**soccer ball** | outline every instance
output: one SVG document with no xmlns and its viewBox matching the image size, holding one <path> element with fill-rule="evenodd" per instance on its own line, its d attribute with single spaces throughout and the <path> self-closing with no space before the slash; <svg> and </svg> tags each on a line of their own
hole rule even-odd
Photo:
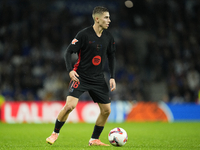
<svg viewBox="0 0 200 150">
<path fill-rule="evenodd" d="M 109 132 L 108 137 L 108 139 L 110 143 L 114 146 L 122 146 L 127 142 L 128 138 L 127 132 L 122 128 L 118 127 L 113 129 Z"/>
</svg>

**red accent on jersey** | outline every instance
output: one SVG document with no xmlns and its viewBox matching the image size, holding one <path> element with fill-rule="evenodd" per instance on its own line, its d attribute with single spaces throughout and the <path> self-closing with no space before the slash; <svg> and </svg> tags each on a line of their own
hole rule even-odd
<svg viewBox="0 0 200 150">
<path fill-rule="evenodd" d="M 73 70 L 76 71 L 77 70 L 80 63 L 81 57 L 81 49 L 78 56 L 78 59 L 75 65 L 74 66 Z"/>
<path fill-rule="evenodd" d="M 81 82 L 74 82 L 73 87 L 74 88 L 78 88 L 78 87 L 80 83 Z"/>
</svg>

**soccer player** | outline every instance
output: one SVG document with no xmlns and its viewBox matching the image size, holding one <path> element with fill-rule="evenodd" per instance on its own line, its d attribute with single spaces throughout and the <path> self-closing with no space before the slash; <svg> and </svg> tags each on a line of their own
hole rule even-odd
<svg viewBox="0 0 200 150">
<path fill-rule="evenodd" d="M 72 41 L 66 50 L 65 57 L 65 61 L 67 70 L 71 79 L 71 81 L 69 85 L 68 94 L 65 105 L 60 112 L 57 117 L 54 130 L 50 137 L 49 136 L 46 140 L 47 143 L 52 144 L 57 140 L 60 130 L 66 121 L 70 112 L 75 108 L 79 100 L 80 95 L 84 92 L 88 91 L 94 102 L 97 103 L 100 109 L 100 113 L 96 121 L 91 139 L 89 141 L 89 146 L 97 145 L 102 146 L 110 146 L 107 144 L 105 144 L 100 141 L 99 138 L 111 111 L 110 104 L 111 106 L 111 101 L 109 98 L 109 88 L 105 80 L 103 72 L 104 66 L 107 60 L 108 60 L 110 72 L 110 78 L 109 82 L 110 86 L 110 90 L 113 91 L 116 89 L 115 74 L 115 51 L 116 51 L 114 39 L 110 33 L 106 30 L 111 22 L 109 12 L 107 8 L 100 6 L 94 8 L 92 16 L 94 20 L 94 24 L 80 31 Z M 71 56 L 72 53 L 78 53 L 78 59 L 74 67 L 72 67 Z"/>
</svg>

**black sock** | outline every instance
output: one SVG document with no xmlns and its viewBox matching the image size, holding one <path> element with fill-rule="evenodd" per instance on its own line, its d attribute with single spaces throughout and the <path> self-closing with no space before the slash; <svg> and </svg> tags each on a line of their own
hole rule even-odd
<svg viewBox="0 0 200 150">
<path fill-rule="evenodd" d="M 98 139 L 99 139 L 99 137 L 101 133 L 103 130 L 104 126 L 99 126 L 95 125 L 92 136 L 91 138 Z"/>
<path fill-rule="evenodd" d="M 61 128 L 64 124 L 66 122 L 61 122 L 57 119 L 56 118 L 55 129 L 54 127 L 54 132 L 59 133 Z"/>
</svg>

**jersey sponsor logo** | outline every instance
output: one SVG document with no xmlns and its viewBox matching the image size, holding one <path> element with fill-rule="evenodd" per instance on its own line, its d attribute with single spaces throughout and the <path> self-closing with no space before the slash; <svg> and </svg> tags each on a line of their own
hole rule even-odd
<svg viewBox="0 0 200 150">
<path fill-rule="evenodd" d="M 98 56 L 93 57 L 92 61 L 93 65 L 97 66 L 98 65 L 101 63 L 101 56 L 97 55 Z"/>
<path fill-rule="evenodd" d="M 89 41 L 89 44 L 95 43 L 95 41 Z"/>
<path fill-rule="evenodd" d="M 73 43 L 75 46 L 76 41 L 77 43 L 78 41 L 75 37 L 72 41 L 72 45 Z"/>
</svg>

